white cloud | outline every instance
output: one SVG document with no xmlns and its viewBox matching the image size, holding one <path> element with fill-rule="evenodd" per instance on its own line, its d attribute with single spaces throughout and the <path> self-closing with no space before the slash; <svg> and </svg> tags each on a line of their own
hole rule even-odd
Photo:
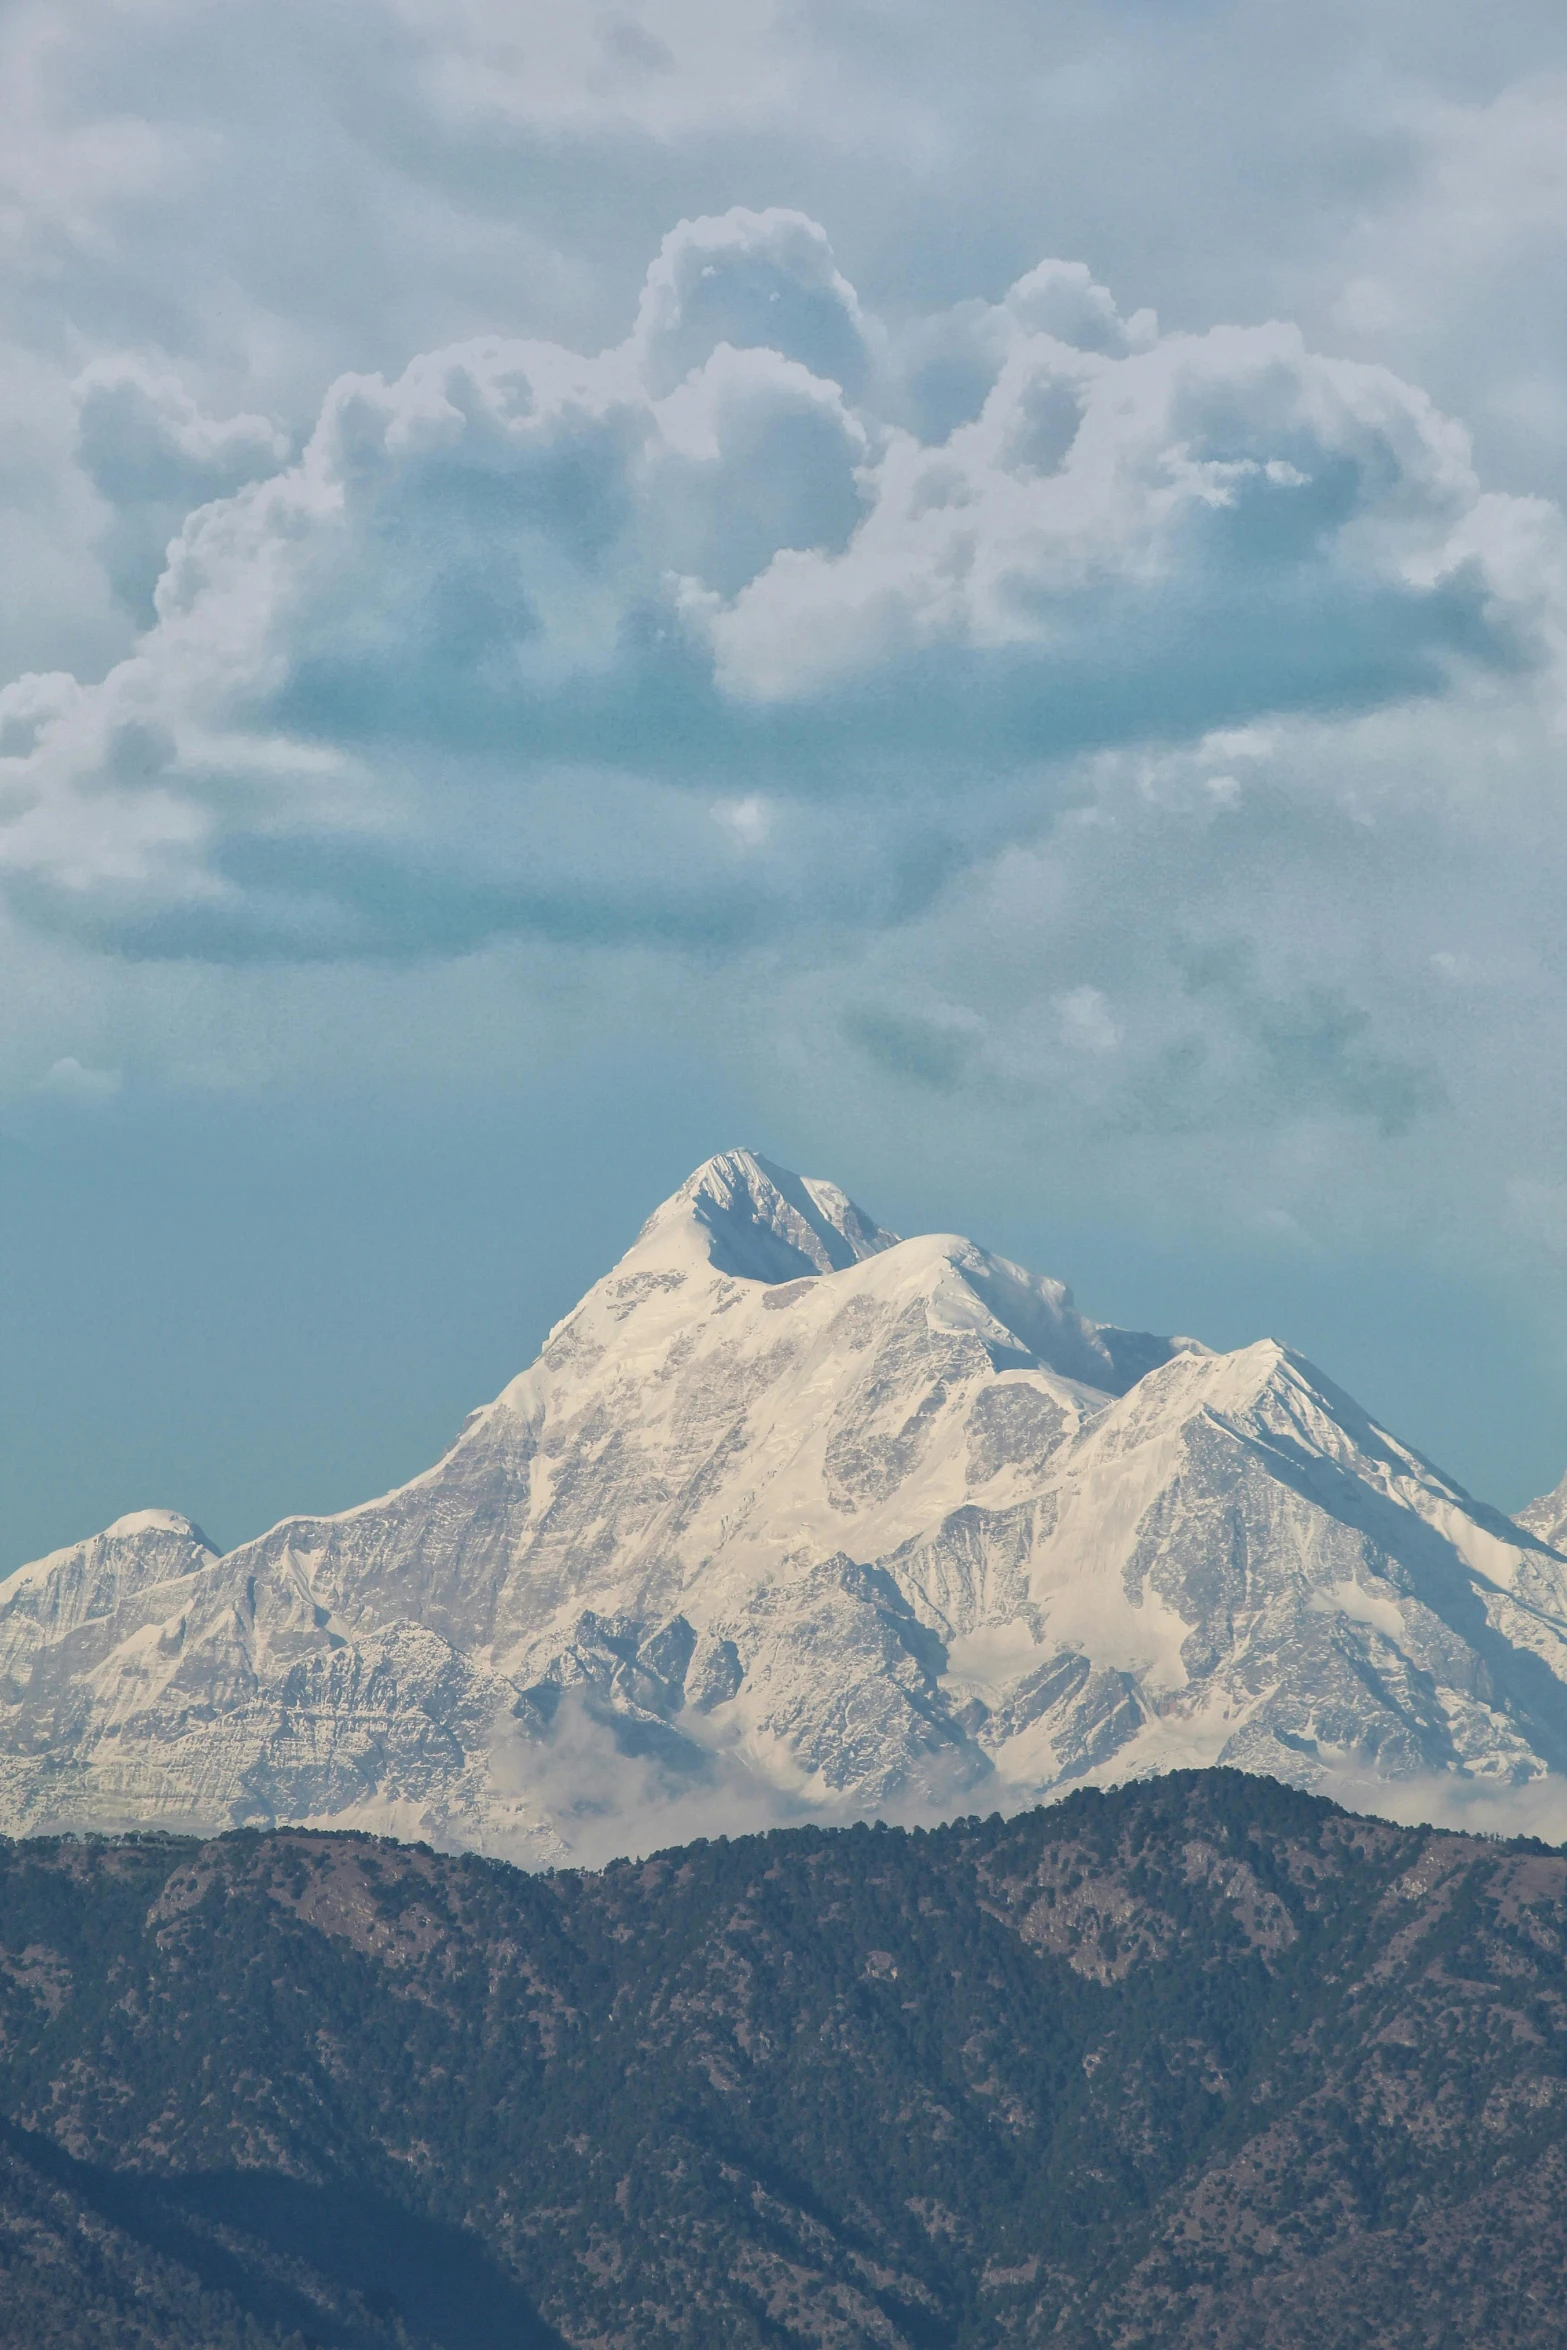
<svg viewBox="0 0 1567 2350">
<path fill-rule="evenodd" d="M 1393 201 L 1358 220 L 1341 250 L 1342 278 L 1329 315 L 1339 334 L 1399 355 L 1466 405 L 1491 463 L 1504 466 L 1510 486 L 1565 483 L 1560 453 L 1567 338 L 1560 319 L 1567 264 L 1561 232 L 1567 213 L 1567 73 L 1539 67 L 1480 91 L 1422 89 L 1416 82 L 1388 95 L 1389 111 L 1411 165 Z"/>
<path fill-rule="evenodd" d="M 711 812 L 715 821 L 725 828 L 741 849 L 754 850 L 763 846 L 772 832 L 775 812 L 766 799 L 759 795 L 751 794 L 740 799 L 715 802 Z"/>
<path fill-rule="evenodd" d="M 85 1065 L 72 1055 L 54 1061 L 41 1081 L 39 1090 L 60 1100 L 83 1106 L 97 1106 L 112 1099 L 120 1092 L 124 1076 L 120 1070 L 100 1068 Z"/>
<path fill-rule="evenodd" d="M 686 222 L 667 236 L 644 281 L 633 337 L 641 378 L 655 398 L 671 392 L 722 347 L 773 350 L 802 364 L 811 374 L 855 399 L 862 392 L 869 364 L 865 325 L 854 289 L 837 269 L 827 235 L 820 225 L 798 212 L 776 207 L 759 213 L 737 208 L 724 215 Z"/>
<path fill-rule="evenodd" d="M 1070 1049 L 1095 1054 L 1113 1053 L 1120 1043 L 1120 1033 L 1105 995 L 1093 986 L 1082 986 L 1062 992 L 1055 999 L 1061 1039 Z"/>
<path fill-rule="evenodd" d="M 1254 714 L 1451 692 L 1543 661 L 1560 633 L 1567 574 L 1556 510 L 1482 491 L 1461 429 L 1385 370 L 1317 357 L 1289 327 L 1155 337 L 1152 319 L 1127 323 L 1083 268 L 1047 262 L 964 325 L 995 376 L 978 414 L 934 447 L 902 425 L 898 345 L 866 315 L 816 223 L 780 209 L 685 223 L 654 258 L 629 338 L 597 354 L 496 335 L 418 356 L 397 375 L 337 379 L 297 459 L 279 468 L 280 428 L 249 411 L 214 422 L 173 379 L 124 360 L 87 370 L 80 393 L 85 455 L 135 535 L 181 486 L 199 500 L 169 547 L 150 628 L 101 682 L 32 677 L 0 690 L 0 880 L 26 918 L 147 951 L 222 954 L 430 953 L 506 931 L 744 941 L 781 924 L 887 919 L 994 849 L 1049 771 L 1090 745 L 1261 740 Z M 738 900 L 703 811 L 747 770 L 756 788 L 721 803 L 811 806 Z M 1235 795 L 1204 781 L 1210 811 Z"/>
<path fill-rule="evenodd" d="M 124 353 L 93 360 L 76 381 L 77 453 L 82 469 L 107 508 L 103 537 L 106 573 L 117 596 L 141 624 L 153 619 L 152 590 L 164 568 L 168 546 L 192 509 L 276 470 L 288 454 L 287 435 L 268 418 L 246 413 L 222 419 L 205 416 L 178 377 Z"/>
<path fill-rule="evenodd" d="M 1234 632 L 1259 605 L 1283 637 L 1311 628 L 1312 645 L 1245 645 L 1263 694 L 1290 701 L 1283 669 L 1303 657 L 1307 697 L 1356 664 L 1342 631 L 1392 638 L 1372 666 L 1440 657 L 1447 611 L 1458 647 L 1484 648 L 1479 606 L 1469 631 L 1458 615 L 1481 585 L 1465 590 L 1464 567 L 1495 554 L 1515 594 L 1539 594 L 1557 559 L 1554 514 L 1548 551 L 1529 548 L 1507 501 L 1484 507 L 1463 431 L 1385 371 L 1315 357 L 1290 327 L 1178 336 L 1115 360 L 1036 334 L 1016 339 L 979 416 L 936 451 L 899 434 L 872 475 L 873 509 L 849 550 L 783 554 L 709 622 L 722 680 L 737 693 L 782 700 L 945 645 L 981 652 L 1026 649 L 1051 666 L 1107 667 L 1081 644 L 1084 633 L 1135 630 L 1133 659 L 1146 669 L 1160 634 L 1185 627 L 1189 670 L 1214 656 L 1202 639 L 1209 622 Z M 1366 680 L 1374 694 L 1398 690 L 1391 676 Z"/>
</svg>

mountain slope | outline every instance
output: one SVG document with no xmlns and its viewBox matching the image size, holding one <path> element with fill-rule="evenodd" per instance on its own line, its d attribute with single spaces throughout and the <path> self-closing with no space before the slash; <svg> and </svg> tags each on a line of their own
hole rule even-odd
<svg viewBox="0 0 1567 2350">
<path fill-rule="evenodd" d="M 714 1826 L 875 1810 L 929 1817 L 969 1800 L 1012 1806 L 1072 1782 L 1222 1760 L 1348 1793 L 1376 1784 L 1438 1808 L 1567 1773 L 1567 1563 L 1547 1542 L 1474 1503 L 1297 1358 L 1268 1343 L 1230 1355 L 1087 1322 L 1063 1289 L 949 1234 L 898 1240 L 839 1192 L 736 1151 L 700 1168 L 438 1465 L 394 1494 L 332 1518 L 290 1520 L 221 1559 L 183 1521 L 153 1514 L 23 1572 L 0 1592 L 0 1822 L 15 1828 L 339 1821 L 537 1860 L 613 1850 Z"/>
<path fill-rule="evenodd" d="M 1558 1549 L 1563 1548 L 1567 1533 L 1567 1476 L 1556 1487 L 1517 1513 L 1517 1523 L 1542 1541 Z"/>
<path fill-rule="evenodd" d="M 596 1875 L 526 1875 L 476 1858 L 299 1831 L 190 1843 L 0 1845 L 0 2333 L 14 2350 L 196 2350 L 310 2340 L 334 2350 L 495 2350 L 615 2342 L 629 2349 L 973 2350 L 1003 2341 L 1079 2350 L 1513 2350 L 1556 2343 L 1567 2268 L 1562 2112 L 1567 2066 L 1567 1859 L 1560 1853 L 1369 1822 L 1257 1777 L 1182 1773 L 1013 1819 L 966 1819 L 929 1834 L 810 1828 L 678 1850 Z"/>
</svg>

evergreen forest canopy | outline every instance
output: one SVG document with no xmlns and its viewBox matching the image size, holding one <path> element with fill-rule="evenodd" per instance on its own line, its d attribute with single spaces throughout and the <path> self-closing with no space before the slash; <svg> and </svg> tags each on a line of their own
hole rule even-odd
<svg viewBox="0 0 1567 2350">
<path fill-rule="evenodd" d="M 1499 1843 L 1368 1821 L 1266 1780 L 1220 1771 L 1177 1774 L 1027 1814 L 915 1831 L 801 1828 L 553 1877 L 343 1833 L 0 1843 L 0 2335 L 17 2350 L 556 2349 L 561 2345 L 947 2350 L 1049 2342 L 1066 2350 L 1555 2344 L 1567 2271 L 1567 1857 L 1530 1841 Z"/>
</svg>

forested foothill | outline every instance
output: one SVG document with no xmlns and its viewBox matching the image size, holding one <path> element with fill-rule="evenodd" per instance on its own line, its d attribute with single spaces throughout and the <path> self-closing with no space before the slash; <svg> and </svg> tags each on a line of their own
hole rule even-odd
<svg viewBox="0 0 1567 2350">
<path fill-rule="evenodd" d="M 350 1834 L 236 1832 L 209 1843 L 164 1838 L 0 1843 L 0 2335 L 12 2350 L 527 2349 L 529 2345 L 761 2350 L 792 2344 L 948 2350 L 1047 2342 L 1067 2350 L 1558 2344 L 1567 2274 L 1567 1857 L 1548 1848 L 1375 1823 L 1264 1779 L 1213 1770 L 1076 1795 L 1053 1808 L 920 1830 L 799 1828 L 553 1876 Z"/>
</svg>

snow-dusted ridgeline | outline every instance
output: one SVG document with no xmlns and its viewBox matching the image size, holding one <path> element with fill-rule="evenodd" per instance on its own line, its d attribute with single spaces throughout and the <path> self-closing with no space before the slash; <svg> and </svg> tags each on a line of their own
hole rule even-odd
<svg viewBox="0 0 1567 2350">
<path fill-rule="evenodd" d="M 396 1492 L 336 1517 L 294 1519 L 222 1558 L 185 1519 L 148 1511 L 0 1585 L 0 1826 L 16 1830 L 297 1821 L 362 1825 L 539 1860 L 616 1849 L 767 1817 L 1012 1807 L 1067 1785 L 1222 1759 L 1367 1802 L 1369 1788 L 1474 1818 L 1476 1800 L 1567 1781 L 1567 1567 L 1558 1519 L 1518 1526 L 1472 1501 L 1296 1356 L 1268 1342 L 1227 1355 L 1087 1322 L 1064 1290 L 949 1234 L 898 1240 L 838 1191 L 738 1150 L 701 1167 L 435 1467 Z"/>
</svg>

